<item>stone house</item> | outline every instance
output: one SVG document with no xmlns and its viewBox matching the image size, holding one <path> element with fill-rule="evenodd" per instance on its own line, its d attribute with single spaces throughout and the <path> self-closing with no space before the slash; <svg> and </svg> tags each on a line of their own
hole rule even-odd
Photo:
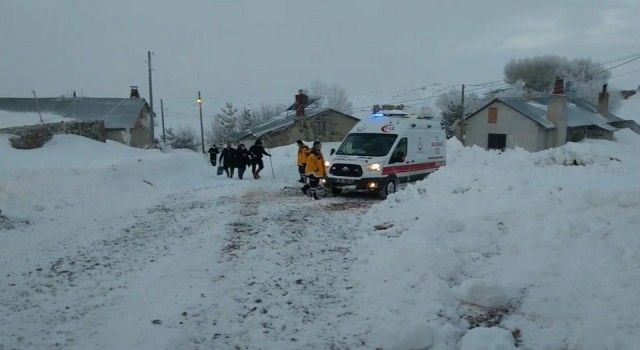
<svg viewBox="0 0 640 350">
<path fill-rule="evenodd" d="M 316 99 L 308 99 L 304 96 L 296 95 L 296 102 L 286 111 L 264 123 L 250 128 L 233 136 L 234 141 L 251 145 L 258 138 L 262 139 L 265 146 L 269 148 L 293 144 L 299 139 L 309 142 L 317 140 L 323 142 L 340 142 L 360 119 L 330 108 L 308 108 Z"/>
<path fill-rule="evenodd" d="M 143 148 L 152 144 L 153 136 L 150 107 L 144 99 L 137 97 L 137 90 L 132 90 L 130 98 L 100 98 L 76 97 L 38 98 L 36 103 L 35 98 L 0 98 L 0 110 L 19 113 L 24 112 L 39 112 L 52 114 L 83 122 L 103 121 L 107 139 L 117 141 L 135 147 Z"/>
<path fill-rule="evenodd" d="M 635 122 L 622 119 L 608 111 L 609 96 L 605 85 L 599 96 L 599 104 L 595 105 L 583 99 L 566 97 L 564 93 L 564 82 L 559 79 L 554 88 L 554 93 L 547 97 L 531 98 L 521 97 L 495 98 L 465 117 L 462 122 L 455 123 L 456 136 L 467 146 L 474 145 L 487 149 L 502 149 L 519 147 L 533 152 L 563 145 L 567 142 L 576 142 L 586 138 L 613 139 L 614 132 L 620 128 L 628 127 L 638 132 L 638 126 Z"/>
</svg>

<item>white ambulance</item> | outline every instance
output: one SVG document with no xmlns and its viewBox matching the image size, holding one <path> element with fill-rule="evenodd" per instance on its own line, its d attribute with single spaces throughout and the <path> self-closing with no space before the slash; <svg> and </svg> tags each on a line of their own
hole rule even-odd
<svg viewBox="0 0 640 350">
<path fill-rule="evenodd" d="M 343 141 L 337 150 L 332 149 L 330 158 L 326 161 L 327 174 L 325 184 L 335 196 L 345 190 L 372 191 L 378 193 L 380 198 L 385 199 L 387 195 L 396 191 L 399 183 L 420 180 L 446 163 L 446 134 L 437 121 L 414 117 L 401 110 L 381 110 L 357 123 Z"/>
</svg>

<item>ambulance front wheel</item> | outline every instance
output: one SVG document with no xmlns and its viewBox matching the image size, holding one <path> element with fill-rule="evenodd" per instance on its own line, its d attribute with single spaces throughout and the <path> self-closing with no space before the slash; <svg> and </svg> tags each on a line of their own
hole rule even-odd
<svg viewBox="0 0 640 350">
<path fill-rule="evenodd" d="M 387 198 L 389 194 L 395 193 L 397 189 L 398 182 L 396 178 L 389 178 L 380 189 L 378 193 L 379 198 L 383 200 Z"/>
</svg>

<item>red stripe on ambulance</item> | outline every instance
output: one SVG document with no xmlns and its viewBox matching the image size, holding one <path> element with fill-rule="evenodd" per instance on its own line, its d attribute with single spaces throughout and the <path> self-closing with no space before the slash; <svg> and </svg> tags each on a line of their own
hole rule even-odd
<svg viewBox="0 0 640 350">
<path fill-rule="evenodd" d="M 382 175 L 397 174 L 416 171 L 432 169 L 436 169 L 446 164 L 444 161 L 438 161 L 436 162 L 421 163 L 411 164 L 407 164 L 383 167 L 382 171 Z"/>
</svg>

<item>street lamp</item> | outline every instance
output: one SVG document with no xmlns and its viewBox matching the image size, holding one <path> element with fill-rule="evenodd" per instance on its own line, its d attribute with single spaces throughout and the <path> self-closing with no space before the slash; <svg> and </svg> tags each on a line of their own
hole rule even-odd
<svg viewBox="0 0 640 350">
<path fill-rule="evenodd" d="M 204 139 L 203 126 L 202 107 L 202 104 L 203 100 L 202 100 L 200 91 L 198 91 L 198 95 L 197 102 L 199 106 L 200 125 L 201 129 L 201 138 L 202 152 L 204 155 L 205 151 Z"/>
</svg>

